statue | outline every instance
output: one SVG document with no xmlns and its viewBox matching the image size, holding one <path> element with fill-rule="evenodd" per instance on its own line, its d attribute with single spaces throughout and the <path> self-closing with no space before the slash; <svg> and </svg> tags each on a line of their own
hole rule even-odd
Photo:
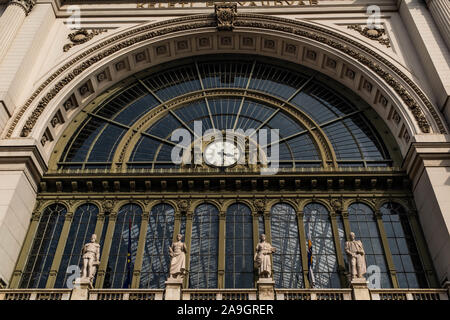
<svg viewBox="0 0 450 320">
<path fill-rule="evenodd" d="M 260 278 L 271 278 L 271 254 L 275 252 L 275 248 L 273 248 L 271 244 L 265 241 L 266 239 L 265 234 L 260 234 L 260 242 L 257 246 L 254 258 L 255 264 L 258 269 L 258 273 Z"/>
<path fill-rule="evenodd" d="M 185 243 L 181 242 L 182 236 L 181 234 L 177 234 L 177 242 L 174 242 L 169 248 L 169 254 L 171 258 L 170 269 L 170 274 L 169 278 L 171 277 L 175 279 L 180 275 L 181 278 L 186 274 L 185 263 L 186 257 L 185 259 L 186 249 Z"/>
<path fill-rule="evenodd" d="M 82 253 L 83 265 L 81 279 L 88 279 L 92 285 L 97 268 L 101 262 L 99 261 L 100 255 L 100 245 L 94 241 L 96 241 L 96 235 L 92 234 L 90 242 L 85 244 L 83 248 Z"/>
<path fill-rule="evenodd" d="M 349 267 L 351 275 L 351 280 L 357 279 L 365 279 L 364 275 L 366 272 L 366 267 L 365 254 L 363 246 L 361 240 L 355 240 L 355 233 L 351 232 L 350 237 L 351 241 L 346 241 L 345 246 L 345 252 L 347 253 L 349 261 Z"/>
</svg>

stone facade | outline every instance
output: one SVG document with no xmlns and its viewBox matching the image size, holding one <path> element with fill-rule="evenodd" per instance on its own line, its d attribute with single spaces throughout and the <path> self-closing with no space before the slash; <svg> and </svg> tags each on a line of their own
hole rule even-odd
<svg viewBox="0 0 450 320">
<path fill-rule="evenodd" d="M 448 20 L 439 13 L 439 7 L 448 13 L 448 2 L 437 0 L 424 1 L 414 0 L 385 0 L 375 1 L 379 7 L 384 40 L 380 41 L 358 27 L 365 24 L 368 17 L 365 8 L 374 1 L 359 0 L 351 2 L 330 0 L 282 2 L 244 2 L 223 11 L 218 16 L 211 2 L 166 4 L 146 1 L 94 6 L 79 5 L 82 15 L 79 27 L 90 32 L 75 32 L 69 28 L 76 19 L 68 9 L 72 1 L 0 1 L 0 189 L 0 279 L 7 285 L 12 279 L 16 265 L 21 263 L 19 256 L 21 248 L 32 241 L 26 234 L 35 212 L 41 209 L 36 199 L 42 177 L 52 166 L 52 153 L 63 147 L 63 131 L 81 115 L 81 110 L 97 99 L 104 91 L 135 73 L 165 62 L 205 53 L 255 53 L 305 65 L 336 80 L 357 94 L 372 107 L 387 126 L 402 156 L 404 169 L 412 182 L 411 186 L 418 215 L 440 286 L 450 279 L 450 137 L 449 132 L 450 110 L 450 52 L 448 36 Z"/>
</svg>

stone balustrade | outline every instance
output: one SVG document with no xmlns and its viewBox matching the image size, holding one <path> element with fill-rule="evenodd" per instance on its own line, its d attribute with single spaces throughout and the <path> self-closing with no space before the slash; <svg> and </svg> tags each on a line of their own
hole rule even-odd
<svg viewBox="0 0 450 320">
<path fill-rule="evenodd" d="M 369 289 L 371 300 L 449 300 L 449 294 L 447 289 Z M 275 289 L 275 294 L 276 300 L 353 300 L 352 289 Z M 258 294 L 257 289 L 183 289 L 181 294 L 182 300 L 258 300 Z M 165 290 L 161 289 L 89 289 L 88 300 L 163 300 Z M 0 300 L 72 300 L 72 289 L 2 289 L 0 292 Z"/>
</svg>

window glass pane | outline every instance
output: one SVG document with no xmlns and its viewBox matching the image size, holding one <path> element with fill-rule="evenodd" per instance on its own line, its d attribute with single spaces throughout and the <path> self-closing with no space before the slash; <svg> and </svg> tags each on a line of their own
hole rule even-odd
<svg viewBox="0 0 450 320">
<path fill-rule="evenodd" d="M 400 288 L 414 288 L 421 287 L 426 288 L 428 286 L 424 272 L 414 240 L 413 236 L 404 207 L 397 203 L 391 202 L 385 204 L 379 209 L 382 214 L 383 224 L 386 230 L 390 230 L 387 233 L 388 241 L 393 257 L 394 263 L 396 270 Z"/>
<path fill-rule="evenodd" d="M 45 288 L 54 256 L 65 219 L 66 209 L 63 205 L 57 203 L 47 207 L 42 213 L 40 218 L 39 223 L 31 249 L 21 280 L 19 287 L 22 288 Z"/>
<path fill-rule="evenodd" d="M 127 204 L 122 207 L 117 214 L 114 232 L 113 235 L 103 287 L 106 288 L 125 288 L 132 284 L 130 282 L 131 280 L 135 262 L 142 216 L 142 210 L 137 204 Z M 127 257 L 129 252 L 130 254 L 131 262 L 128 268 L 127 266 Z"/>
<path fill-rule="evenodd" d="M 381 272 L 381 288 L 389 288 L 392 286 L 389 279 L 388 271 L 380 236 L 378 230 L 377 224 L 375 220 L 373 212 L 371 208 L 365 204 L 361 203 L 353 203 L 348 208 L 350 227 L 351 231 L 355 233 L 356 239 L 362 241 L 365 253 L 366 265 L 368 270 L 371 270 L 372 266 L 380 268 Z M 375 284 L 370 282 L 368 286 L 374 288 Z"/>
<path fill-rule="evenodd" d="M 159 71 L 130 83 L 128 87 L 119 90 L 99 104 L 76 129 L 65 149 L 58 165 L 63 168 L 110 168 L 116 149 L 129 130 L 138 130 L 130 128 L 163 102 L 195 92 L 198 99 L 183 102 L 154 120 L 145 119 L 145 133 L 139 133 L 138 142 L 133 148 L 128 164 L 128 168 L 178 168 L 169 157 L 173 145 L 166 141 L 177 128 L 187 127 L 193 130 L 195 121 L 201 122 L 204 130 L 215 128 L 221 130 L 234 128 L 243 130 L 264 128 L 280 130 L 280 137 L 287 139 L 280 144 L 280 167 L 321 167 L 320 153 L 311 134 L 301 123 L 285 110 L 267 102 L 233 94 L 216 96 L 209 95 L 207 100 L 197 93 L 204 89 L 234 88 L 240 90 L 245 88 L 286 100 L 319 124 L 330 140 L 338 160 L 339 166 L 348 167 L 391 166 L 392 162 L 386 149 L 377 133 L 357 107 L 326 84 L 314 79 L 308 82 L 301 92 L 297 92 L 309 79 L 309 71 L 300 69 L 292 70 L 270 63 L 244 59 L 237 61 L 220 59 L 220 61 L 197 62 L 199 71 L 194 63 L 189 63 Z M 162 139 L 154 139 L 153 135 Z"/>
<path fill-rule="evenodd" d="M 189 283 L 189 288 L 217 288 L 218 256 L 218 251 L 219 213 L 217 208 L 210 204 L 201 204 L 196 208 L 193 216 L 190 258 Z"/>
<path fill-rule="evenodd" d="M 303 280 L 300 249 L 296 211 L 288 204 L 284 203 L 280 203 L 273 206 L 271 210 L 271 228 L 272 246 L 277 250 L 273 255 L 273 276 L 276 288 L 299 288 L 303 287 Z"/>
<path fill-rule="evenodd" d="M 334 244 L 331 223 L 328 210 L 322 205 L 318 203 L 310 203 L 303 208 L 304 218 L 305 233 L 307 241 L 305 245 L 308 251 L 308 240 L 311 240 L 312 252 L 312 264 L 313 276 L 310 274 L 309 278 L 314 280 L 314 287 L 319 288 L 332 288 L 335 284 L 332 280 L 336 278 L 339 279 L 335 245 Z"/>
<path fill-rule="evenodd" d="M 167 279 L 170 266 L 170 262 L 169 247 L 171 246 L 172 242 L 174 226 L 174 210 L 172 206 L 165 204 L 158 204 L 152 208 L 150 213 L 144 249 L 143 259 L 140 278 L 140 288 L 150 288 L 155 289 L 160 288 L 164 288 L 164 283 Z"/>
<path fill-rule="evenodd" d="M 55 288 L 67 288 L 67 280 L 73 272 L 67 273 L 69 266 L 77 266 L 82 268 L 82 252 L 84 245 L 89 242 L 92 235 L 95 231 L 95 227 L 97 222 L 98 208 L 94 205 L 89 203 L 80 206 L 76 210 L 72 220 L 64 251 L 62 257 L 55 285 Z M 97 235 L 97 243 L 100 243 L 100 247 L 102 247 L 103 243 L 101 243 L 101 237 Z"/>
<path fill-rule="evenodd" d="M 247 206 L 241 203 L 237 203 L 232 205 L 227 209 L 226 218 L 226 243 L 225 288 L 253 288 L 253 231 L 251 209 Z"/>
</svg>

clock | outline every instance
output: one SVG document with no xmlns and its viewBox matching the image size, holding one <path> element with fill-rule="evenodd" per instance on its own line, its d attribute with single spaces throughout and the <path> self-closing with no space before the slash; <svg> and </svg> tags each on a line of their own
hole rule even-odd
<svg viewBox="0 0 450 320">
<path fill-rule="evenodd" d="M 241 151 L 236 145 L 231 142 L 227 141 L 218 141 L 210 143 L 205 149 L 204 156 L 205 162 L 209 165 L 213 166 L 222 167 L 228 167 L 233 165 L 237 163 L 237 162 L 241 156 Z"/>
</svg>

